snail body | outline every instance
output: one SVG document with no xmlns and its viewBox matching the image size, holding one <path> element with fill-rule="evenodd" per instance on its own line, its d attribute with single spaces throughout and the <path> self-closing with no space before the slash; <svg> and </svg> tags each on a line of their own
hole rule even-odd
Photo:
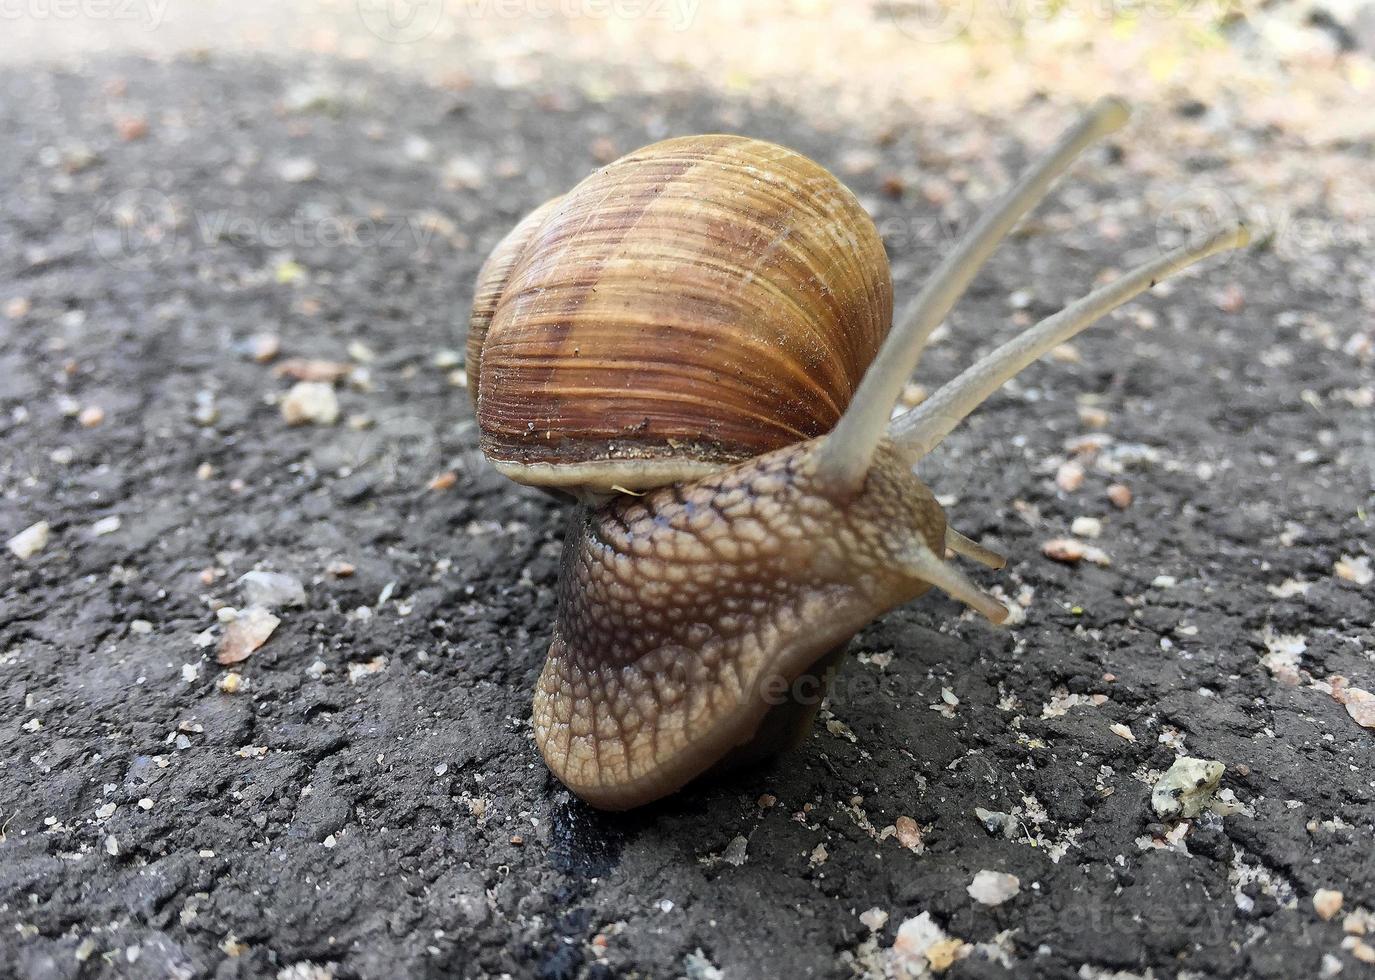
<svg viewBox="0 0 1375 980">
<path fill-rule="evenodd" d="M 1106 98 L 1060 140 L 944 259 L 901 324 L 890 330 L 892 292 L 882 243 L 853 196 L 818 165 L 771 143 L 723 136 L 690 137 L 657 143 L 608 166 L 522 221 L 495 249 L 479 276 L 470 328 L 468 369 L 484 450 L 501 471 L 523 483 L 570 492 L 583 501 L 569 519 L 551 648 L 533 697 L 535 742 L 555 776 L 594 807 L 624 809 L 659 799 L 713 768 L 774 753 L 806 736 L 828 680 L 851 637 L 875 618 L 935 587 L 1001 624 L 1008 611 L 946 558 L 948 550 L 997 569 L 1005 559 L 955 531 L 914 468 L 966 415 L 1025 366 L 1174 271 L 1247 240 L 1244 228 L 1229 229 L 1146 263 L 1000 346 L 912 410 L 889 419 L 926 341 L 999 241 L 1088 143 L 1126 123 L 1126 107 Z"/>
</svg>

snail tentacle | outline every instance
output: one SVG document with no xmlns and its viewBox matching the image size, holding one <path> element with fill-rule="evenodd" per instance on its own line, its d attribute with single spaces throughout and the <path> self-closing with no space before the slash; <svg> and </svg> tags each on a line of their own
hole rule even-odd
<svg viewBox="0 0 1375 980">
<path fill-rule="evenodd" d="M 1007 563 L 1007 558 L 999 553 L 964 535 L 953 528 L 946 527 L 945 545 L 950 551 L 996 570 L 1002 569 Z"/>
<path fill-rule="evenodd" d="M 993 252 L 1020 219 L 1046 196 L 1051 185 L 1091 143 L 1123 127 L 1129 116 L 1129 108 L 1120 98 L 1108 97 L 1099 100 L 977 223 L 936 268 L 899 324 L 888 335 L 851 402 L 819 453 L 818 478 L 838 496 L 853 495 L 862 483 L 903 386 L 907 383 L 932 332 L 943 320 Z"/>
<path fill-rule="evenodd" d="M 888 429 L 889 438 L 914 461 L 930 452 L 964 419 L 1001 386 L 1050 350 L 1065 342 L 1165 278 L 1219 252 L 1245 246 L 1250 234 L 1242 224 L 1219 232 L 1198 243 L 1185 245 L 1138 267 L 1070 305 L 995 349 L 941 388 L 921 404 L 893 421 Z"/>
<path fill-rule="evenodd" d="M 904 550 L 902 562 L 909 574 L 973 608 L 995 624 L 1002 624 L 1008 618 L 1009 612 L 997 598 L 982 589 L 957 568 L 943 560 L 928 548 L 914 545 Z"/>
</svg>

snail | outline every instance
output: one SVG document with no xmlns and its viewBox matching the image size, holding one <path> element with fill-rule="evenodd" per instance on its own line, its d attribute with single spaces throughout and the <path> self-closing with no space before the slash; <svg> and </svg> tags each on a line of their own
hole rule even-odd
<svg viewBox="0 0 1375 980">
<path fill-rule="evenodd" d="M 965 416 L 1023 368 L 1171 273 L 1248 240 L 1240 225 L 1163 254 L 1061 310 L 988 354 L 915 407 L 894 418 L 894 407 L 927 341 L 999 242 L 1089 144 L 1126 124 L 1126 104 L 1108 97 L 1095 104 L 979 221 L 940 264 L 899 323 L 890 331 L 894 293 L 879 232 L 854 196 L 826 169 L 789 149 L 755 139 L 720 134 L 670 139 L 630 153 L 534 211 L 498 244 L 479 273 L 469 328 L 467 369 L 483 451 L 499 470 L 515 480 L 579 498 L 568 522 L 552 642 L 532 699 L 535 740 L 553 775 L 591 806 L 629 809 L 671 794 L 706 772 L 764 758 L 802 741 L 849 640 L 871 620 L 935 587 L 1001 624 L 1007 609 L 947 559 L 947 551 L 999 569 L 1006 559 L 954 530 L 915 467 Z"/>
</svg>

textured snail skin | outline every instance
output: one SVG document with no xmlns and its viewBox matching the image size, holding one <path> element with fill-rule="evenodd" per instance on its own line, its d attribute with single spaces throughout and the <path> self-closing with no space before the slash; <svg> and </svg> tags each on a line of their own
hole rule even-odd
<svg viewBox="0 0 1375 980">
<path fill-rule="evenodd" d="M 469 336 L 469 387 L 475 398 L 483 451 L 498 469 L 519 482 L 606 491 L 618 486 L 637 490 L 693 477 L 829 431 L 840 417 L 891 325 L 893 298 L 887 258 L 877 230 L 853 194 L 819 164 L 782 146 L 737 136 L 709 135 L 664 140 L 615 161 L 524 220 L 497 248 L 480 274 Z"/>
<path fill-rule="evenodd" d="M 555 636 L 533 700 L 536 741 L 553 774 L 591 805 L 606 809 L 629 809 L 669 794 L 754 740 L 771 707 L 786 715 L 794 682 L 880 614 L 923 593 L 929 585 L 904 571 L 904 555 L 916 546 L 942 555 L 946 518 L 932 495 L 890 445 L 882 445 L 860 495 L 840 504 L 817 492 L 810 479 L 814 440 L 776 451 L 694 483 L 670 486 L 595 510 L 579 510 L 566 541 Z"/>
</svg>

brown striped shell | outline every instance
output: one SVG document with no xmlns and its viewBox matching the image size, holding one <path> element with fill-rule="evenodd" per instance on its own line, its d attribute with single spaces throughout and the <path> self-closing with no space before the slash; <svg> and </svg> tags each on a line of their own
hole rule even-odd
<svg viewBox="0 0 1375 980">
<path fill-rule="evenodd" d="M 886 254 L 874 224 L 848 189 L 820 165 L 787 148 L 739 136 L 711 135 L 671 139 L 645 147 L 609 165 L 528 216 L 495 248 L 479 275 L 470 325 L 467 366 L 484 451 L 500 471 L 522 483 L 560 487 L 588 497 L 621 489 L 638 490 L 704 475 L 725 466 L 824 433 L 838 421 L 892 322 L 892 290 Z"/>
</svg>

